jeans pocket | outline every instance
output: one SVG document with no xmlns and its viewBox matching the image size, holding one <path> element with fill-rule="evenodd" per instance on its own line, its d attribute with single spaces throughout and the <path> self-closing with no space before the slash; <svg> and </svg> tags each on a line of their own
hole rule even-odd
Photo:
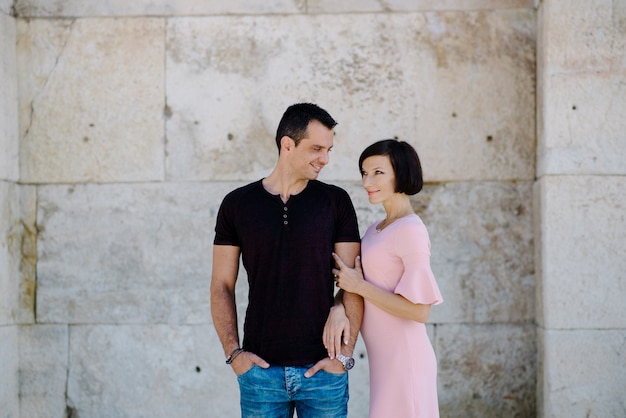
<svg viewBox="0 0 626 418">
<path fill-rule="evenodd" d="M 260 367 L 255 364 L 252 364 L 252 367 L 251 367 L 247 370 L 241 374 L 237 375 L 237 379 L 239 380 L 239 379 L 244 377 L 250 374 L 253 374 L 251 373 L 256 367 Z"/>
<path fill-rule="evenodd" d="M 318 373 L 325 373 L 331 376 L 342 376 L 349 372 L 344 370 L 340 372 L 332 372 L 321 369 Z"/>
</svg>

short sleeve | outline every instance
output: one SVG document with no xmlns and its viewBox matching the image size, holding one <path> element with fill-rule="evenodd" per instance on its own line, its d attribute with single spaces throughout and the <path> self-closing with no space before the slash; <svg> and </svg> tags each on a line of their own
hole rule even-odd
<svg viewBox="0 0 626 418">
<path fill-rule="evenodd" d="M 348 194 L 345 190 L 338 188 L 339 193 L 337 193 L 335 213 L 336 211 L 336 231 L 335 242 L 360 242 L 360 238 L 356 213 L 352 202 Z"/>
<path fill-rule="evenodd" d="M 404 268 L 402 276 L 395 289 L 395 293 L 402 295 L 413 303 L 432 305 L 437 305 L 444 302 L 435 278 L 430 266 L 430 243 L 427 230 L 423 223 L 417 218 L 416 222 L 411 222 L 399 229 L 394 245 L 399 257 L 401 258 Z"/>
<path fill-rule="evenodd" d="M 223 199 L 218 212 L 215 231 L 214 245 L 226 245 L 241 246 L 241 242 L 239 238 L 233 221 L 235 209 L 235 199 L 234 194 L 232 191 Z"/>
</svg>

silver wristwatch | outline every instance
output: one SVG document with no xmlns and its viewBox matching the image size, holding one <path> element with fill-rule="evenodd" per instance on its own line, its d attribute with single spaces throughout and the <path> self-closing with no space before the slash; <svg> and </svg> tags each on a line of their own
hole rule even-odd
<svg viewBox="0 0 626 418">
<path fill-rule="evenodd" d="M 340 361 L 342 364 L 345 370 L 347 371 L 353 368 L 355 363 L 355 361 L 353 357 L 345 356 L 341 354 L 336 355 L 336 359 Z"/>
</svg>

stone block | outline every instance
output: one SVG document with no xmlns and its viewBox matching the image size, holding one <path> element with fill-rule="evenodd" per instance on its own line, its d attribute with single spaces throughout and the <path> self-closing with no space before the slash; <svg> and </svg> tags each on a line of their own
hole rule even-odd
<svg viewBox="0 0 626 418">
<path fill-rule="evenodd" d="M 469 182 L 427 186 L 424 190 L 412 198 L 413 207 L 428 228 L 431 244 L 431 265 L 444 299 L 444 303 L 432 309 L 430 323 L 527 323 L 533 321 L 535 315 L 534 298 L 534 262 L 532 224 L 532 188 L 529 182 Z"/>
<path fill-rule="evenodd" d="M 47 418 L 71 416 L 66 413 L 66 394 L 68 367 L 68 327 L 64 325 L 35 325 L 19 327 L 19 348 L 20 352 L 19 369 L 20 410 L 22 417 L 30 417 Z"/>
<path fill-rule="evenodd" d="M 167 177 L 176 180 L 257 180 L 275 165 L 277 151 L 273 138 L 282 112 L 293 102 L 312 101 L 327 109 L 339 122 L 334 148 L 329 165 L 319 177 L 324 180 L 358 181 L 357 157 L 365 147 L 378 139 L 398 137 L 415 145 L 423 161 L 427 181 L 532 179 L 534 175 L 534 126 L 535 24 L 534 13 L 527 9 L 493 12 L 400 14 L 379 14 L 292 16 L 178 18 L 168 20 L 167 32 L 166 73 L 168 119 L 166 123 L 167 147 Z"/>
<path fill-rule="evenodd" d="M 0 13 L 8 15 L 12 15 L 13 0 L 0 0 Z"/>
<path fill-rule="evenodd" d="M 225 183 L 151 183 L 137 184 L 59 186 L 43 186 L 39 187 L 38 216 L 39 239 L 38 244 L 38 281 L 37 308 L 38 322 L 51 323 L 205 323 L 209 317 L 209 288 L 215 219 L 221 198 L 236 185 Z"/>
<path fill-rule="evenodd" d="M 20 414 L 19 395 L 18 390 L 19 386 L 18 371 L 19 354 L 18 341 L 18 326 L 0 326 L 0 376 L 2 376 L 2 383 L 0 386 L 0 407 L 1 405 L 0 415 L 3 418 L 20 418 Z"/>
<path fill-rule="evenodd" d="M 540 223 L 536 228 L 540 242 L 540 253 L 537 261 L 541 275 L 542 286 L 538 288 L 537 301 L 540 306 L 537 321 L 547 329 L 612 328 L 626 328 L 626 306 L 623 302 L 626 297 L 626 254 L 624 244 L 626 240 L 626 218 L 623 211 L 626 206 L 626 178 L 605 176 L 549 176 L 541 179 L 536 185 L 535 196 L 538 202 L 535 209 L 541 214 Z"/>
<path fill-rule="evenodd" d="M 239 417 L 239 391 L 235 376 L 230 368 L 225 364 L 223 351 L 212 325 L 177 326 L 159 325 L 99 325 L 95 326 L 70 326 L 70 356 L 68 390 L 68 409 L 79 416 L 104 417 L 148 416 L 152 417 L 193 416 Z M 351 387 L 350 416 L 366 416 L 368 408 L 367 360 L 365 356 L 359 356 L 350 381 Z M 359 342 L 356 353 L 365 353 L 364 346 Z"/>
<path fill-rule="evenodd" d="M 432 244 L 431 266 L 446 302 L 432 309 L 430 323 L 453 323 L 532 322 L 535 317 L 535 286 L 532 217 L 532 187 L 530 183 L 458 183 L 442 185 L 427 185 L 424 190 L 412 198 L 413 207 L 426 224 Z M 361 237 L 371 224 L 384 218 L 385 214 L 382 205 L 371 205 L 360 183 L 334 182 L 350 194 L 357 213 Z M 241 298 L 248 294 L 246 287 L 241 290 Z"/>
<path fill-rule="evenodd" d="M 535 415 L 536 367 L 535 328 L 534 324 L 446 324 L 436 326 L 434 345 L 438 360 L 438 391 L 441 417 L 530 417 Z"/>
<path fill-rule="evenodd" d="M 19 152 L 18 127 L 17 92 L 16 53 L 15 49 L 16 37 L 16 28 L 15 19 L 0 12 L 0 55 L 2 59 L 0 63 L 0 107 L 0 180 L 18 181 L 19 175 Z"/>
<path fill-rule="evenodd" d="M 260 14 L 331 13 L 395 12 L 442 10 L 459 10 L 533 8 L 535 0 L 420 0 L 416 1 L 398 0 L 387 1 L 383 4 L 372 0 L 364 1 L 351 1 L 333 2 L 329 0 L 275 0 L 268 2 L 253 2 L 242 0 L 226 2 L 215 0 L 206 1 L 190 0 L 179 0 L 175 2 L 153 2 L 145 1 L 123 2 L 111 0 L 100 1 L 70 0 L 16 0 L 15 10 L 20 17 L 62 17 L 125 16 L 186 16 L 240 14 L 253 15 Z M 6 8 L 10 11 L 10 4 Z"/>
<path fill-rule="evenodd" d="M 626 356 L 624 356 L 624 343 L 626 339 L 626 329 L 600 330 L 539 330 L 539 363 L 540 367 L 538 383 L 540 387 L 538 416 L 549 418 L 556 417 L 571 417 L 575 418 L 592 417 L 622 417 L 626 412 L 626 407 L 624 403 L 624 388 L 626 388 Z"/>
<path fill-rule="evenodd" d="M 136 181 L 162 180 L 164 151 L 163 115 L 165 98 L 163 82 L 164 76 L 163 54 L 164 20 L 160 19 L 50 19 L 18 20 L 18 37 L 17 50 L 19 78 L 20 152 L 21 180 L 32 183 Z"/>
<path fill-rule="evenodd" d="M 180 416 L 189 417 L 211 416 L 222 417 L 239 417 L 238 398 L 238 387 L 234 373 L 224 362 L 224 356 L 213 327 L 209 325 L 187 326 L 151 325 L 102 325 L 98 326 L 72 326 L 70 332 L 70 353 L 68 383 L 68 406 L 79 416 L 114 418 L 135 416 L 166 417 Z"/>
<path fill-rule="evenodd" d="M 34 320 L 36 246 L 36 236 L 35 221 L 36 207 L 35 202 L 36 196 L 34 187 L 0 181 L 0 325 L 5 324 L 28 323 Z"/>
<path fill-rule="evenodd" d="M 204 322 L 210 315 L 208 311 L 208 286 L 210 278 L 212 247 L 216 215 L 223 196 L 231 190 L 245 183 L 178 183 L 112 185 L 40 186 L 38 197 L 38 318 L 40 322 L 82 323 L 121 322 L 174 322 L 193 323 Z M 382 207 L 370 205 L 361 186 L 355 183 L 339 182 L 354 198 L 361 232 L 381 215 Z M 241 268 L 239 295 L 243 298 L 247 293 L 245 273 Z"/>
<path fill-rule="evenodd" d="M 15 7 L 16 11 L 20 17 L 87 17 L 100 16 L 104 17 L 115 16 L 183 16 L 237 14 L 270 14 L 301 13 L 306 11 L 306 5 L 304 0 L 282 0 L 262 1 L 232 0 L 227 2 L 219 0 L 199 0 L 151 1 L 141 0 L 129 2 L 122 2 L 114 0 L 17 0 Z"/>
<path fill-rule="evenodd" d="M 402 12 L 444 10 L 475 10 L 479 9 L 486 10 L 514 8 L 534 8 L 534 0 L 418 0 L 390 0 L 383 2 L 372 0 L 346 0 L 339 2 L 331 0 L 307 0 L 307 9 L 309 13 L 341 13 L 384 12 Z"/>
<path fill-rule="evenodd" d="M 597 174 L 602 175 L 622 175 L 626 173 L 626 125 L 623 118 L 626 113 L 626 69 L 619 71 L 600 73 L 584 73 L 544 75 L 542 88 L 538 98 L 538 133 L 539 137 L 537 163 L 538 175 L 566 174 L 581 175 Z"/>
<path fill-rule="evenodd" d="M 19 291 L 18 289 L 19 239 L 19 234 L 16 230 L 16 222 L 19 212 L 19 203 L 15 197 L 16 184 L 0 181 L 0 325 L 12 324 L 16 323 L 17 300 Z"/>
<path fill-rule="evenodd" d="M 626 66 L 626 3 L 622 1 L 600 0 L 555 0 L 539 2 L 538 11 L 539 29 L 538 60 L 541 65 L 538 69 L 545 74 L 591 72 L 589 73 L 624 71 Z"/>
</svg>

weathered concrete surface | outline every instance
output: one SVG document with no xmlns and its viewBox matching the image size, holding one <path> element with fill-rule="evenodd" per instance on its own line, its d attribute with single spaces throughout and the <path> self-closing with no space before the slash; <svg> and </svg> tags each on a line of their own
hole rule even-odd
<svg viewBox="0 0 626 418">
<path fill-rule="evenodd" d="M 239 416 L 238 403 L 227 403 L 220 400 L 238 395 L 238 387 L 232 370 L 224 363 L 222 350 L 211 341 L 217 337 L 211 324 L 195 326 L 142 325 L 132 326 L 123 325 L 101 326 L 72 326 L 70 333 L 70 359 L 68 389 L 68 403 L 82 416 L 110 418 L 134 416 L 169 417 L 175 416 L 196 417 L 206 416 L 225 417 Z"/>
<path fill-rule="evenodd" d="M 12 13 L 13 0 L 0 0 L 0 13 L 6 14 L 7 15 L 11 15 Z"/>
<path fill-rule="evenodd" d="M 624 71 L 626 67 L 626 37 L 623 33 L 626 29 L 626 3 L 622 1 L 600 0 L 553 0 L 541 2 L 538 12 L 541 25 L 538 29 L 539 40 L 538 47 L 538 58 L 542 63 L 541 70 L 549 74 L 566 73 L 573 75 L 583 72 L 607 72 Z"/>
<path fill-rule="evenodd" d="M 51 17 L 136 16 L 178 16 L 237 14 L 262 14 L 327 13 L 400 12 L 438 10 L 456 10 L 533 8 L 535 0 L 394 0 L 384 2 L 373 0 L 351 0 L 338 2 L 330 0 L 277 0 L 258 2 L 239 0 L 226 2 L 217 0 L 179 0 L 175 2 L 123 2 L 111 0 L 16 0 L 15 10 L 20 17 Z"/>
<path fill-rule="evenodd" d="M 19 276 L 19 234 L 16 230 L 16 224 L 19 214 L 18 203 L 15 198 L 15 192 L 16 186 L 12 183 L 0 181 L 0 325 L 12 324 L 16 323 Z"/>
<path fill-rule="evenodd" d="M 19 80 L 20 139 L 20 174 L 23 181 L 35 183 L 162 180 L 164 137 L 163 129 L 164 87 L 163 45 L 164 23 L 163 19 L 73 19 L 69 20 L 19 20 L 17 49 Z"/>
<path fill-rule="evenodd" d="M 16 418 L 20 417 L 19 408 L 19 398 L 18 363 L 19 359 L 18 338 L 18 326 L 0 326 L 0 375 L 2 384 L 0 384 L 0 416 L 3 418 Z"/>
<path fill-rule="evenodd" d="M 370 205 L 359 183 L 356 159 L 363 148 L 378 139 L 397 136 L 417 146 L 430 185 L 412 201 L 427 224 L 433 244 L 433 266 L 447 302 L 433 309 L 429 330 L 439 358 L 442 411 L 454 411 L 458 405 L 478 415 L 531 414 L 534 386 L 533 286 L 530 183 L 535 177 L 535 15 L 528 0 L 417 1 L 361 2 L 332 3 L 325 0 L 279 0 L 252 5 L 240 0 L 229 2 L 186 0 L 161 4 L 147 2 L 18 0 L 14 7 L 20 18 L 14 38 L 17 44 L 21 182 L 37 184 L 21 189 L 10 176 L 2 196 L 20 196 L 11 222 L 31 216 L 32 230 L 24 227 L 20 237 L 38 238 L 38 246 L 21 244 L 22 259 L 38 260 L 37 326 L 25 327 L 18 338 L 25 351 L 20 362 L 22 416 L 204 416 L 239 417 L 237 387 L 211 323 L 208 289 L 212 259 L 211 248 L 216 212 L 222 197 L 233 188 L 266 175 L 277 160 L 273 135 L 284 108 L 295 101 L 314 101 L 327 108 L 339 122 L 331 162 L 320 178 L 344 186 L 354 199 L 361 231 L 383 215 L 382 207 Z M 356 367 L 351 373 L 350 417 L 366 417 L 369 394 L 366 351 L 359 340 Z M 243 271 L 237 287 L 238 310 L 242 319 L 247 288 Z M 21 316 L 23 303 L 11 299 Z M 457 12 L 419 12 L 446 9 Z"/>
<path fill-rule="evenodd" d="M 534 318 L 534 264 L 532 226 L 532 188 L 530 182 L 469 182 L 429 186 L 412 198 L 413 206 L 428 228 L 431 241 L 431 265 L 445 300 L 443 304 L 432 309 L 431 323 L 531 323 Z"/>
<path fill-rule="evenodd" d="M 528 10 L 498 12 L 242 17 L 176 18 L 168 20 L 166 86 L 169 115 L 166 126 L 167 140 L 167 176 L 174 180 L 254 180 L 265 174 L 275 164 L 276 150 L 273 140 L 278 119 L 288 105 L 300 100 L 314 101 L 328 109 L 339 122 L 335 144 L 329 167 L 322 175 L 323 179 L 354 180 L 356 158 L 365 146 L 379 139 L 397 136 L 414 144 L 423 158 L 427 181 L 532 179 L 534 175 L 534 14 Z"/>
<path fill-rule="evenodd" d="M 535 416 L 536 365 L 535 328 L 534 324 L 495 324 L 449 324 L 437 325 L 435 332 L 435 348 L 439 363 L 438 388 L 441 417 L 528 417 Z"/>
<path fill-rule="evenodd" d="M 0 13 L 0 57 L 3 57 L 0 61 L 0 91 L 0 180 L 18 181 L 19 175 L 18 156 L 19 152 L 18 129 L 16 54 L 15 48 L 16 38 L 16 24 L 14 19 L 4 13 Z M 0 3 L 0 11 L 5 10 Z"/>
<path fill-rule="evenodd" d="M 544 138 L 537 162 L 539 175 L 566 174 L 583 174 L 618 175 L 623 174 L 626 158 L 626 123 L 623 118 L 626 113 L 626 68 L 617 71 L 599 74 L 595 72 L 572 75 L 553 74 L 545 76 L 544 83 L 545 91 L 542 95 L 543 121 L 538 132 Z"/>
<path fill-rule="evenodd" d="M 210 316 L 208 291 L 210 278 L 213 231 L 218 204 L 232 185 L 191 183 L 153 183 L 149 184 L 54 186 L 43 186 L 39 188 L 38 227 L 40 231 L 38 251 L 38 321 L 46 323 L 205 323 Z"/>
<path fill-rule="evenodd" d="M 540 325 L 548 329 L 560 329 L 595 328 L 599 329 L 626 328 L 626 234 L 626 176 L 545 176 L 536 185 L 536 212 L 541 213 L 540 224 L 535 228 L 537 237 L 541 244 L 538 262 L 541 270 L 542 284 L 538 287 L 537 302 L 539 307 L 537 320 Z"/>
<path fill-rule="evenodd" d="M 624 397 L 624 388 L 626 388 L 626 358 L 625 354 L 626 333 L 624 329 L 603 330 L 595 329 L 567 330 L 547 330 L 539 329 L 539 356 L 546 366 L 538 376 L 538 416 L 547 417 L 626 417 L 626 401 Z"/>
<path fill-rule="evenodd" d="M 539 9 L 538 54 L 538 91 L 537 100 L 538 148 L 537 169 L 539 176 L 546 174 L 624 174 L 624 162 L 626 158 L 626 132 L 624 118 L 626 111 L 626 30 L 626 2 L 600 0 L 574 0 L 570 1 L 544 1 Z"/>
<path fill-rule="evenodd" d="M 39 231 L 38 256 L 38 321 L 44 323 L 178 323 L 189 324 L 204 323 L 210 318 L 208 288 L 210 277 L 215 220 L 221 200 L 227 192 L 244 184 L 239 182 L 217 183 L 165 183 L 58 186 L 39 186 L 37 227 Z M 354 197 L 362 231 L 380 215 L 381 208 L 369 204 L 361 186 L 354 183 L 340 183 Z M 246 295 L 245 274 L 242 268 L 240 292 L 243 310 Z"/>
<path fill-rule="evenodd" d="M 504 9 L 511 8 L 530 8 L 534 7 L 534 0 L 466 0 L 462 1 L 454 0 L 388 0 L 384 1 L 374 0 L 344 0 L 340 1 L 328 0 L 307 0 L 307 9 L 309 13 L 338 13 L 361 12 L 400 12 L 421 11 L 444 10 Z"/>
<path fill-rule="evenodd" d="M 132 327 L 112 326 L 70 327 L 72 338 L 85 330 L 86 335 L 105 333 L 120 339 L 118 349 L 105 344 L 101 349 L 73 347 L 84 344 L 82 336 L 72 340 L 70 351 L 83 350 L 79 357 L 72 357 L 69 367 L 99 370 L 108 369 L 107 374 L 90 378 L 101 392 L 93 393 L 77 383 L 70 397 L 72 407 L 84 413 L 98 411 L 105 401 L 118 406 L 106 411 L 113 416 L 140 414 L 143 403 L 134 405 L 116 381 L 128 381 L 131 389 L 140 384 L 135 379 L 152 380 L 151 374 L 134 377 L 135 367 L 115 367 L 114 361 L 104 367 L 99 363 L 127 344 L 154 345 L 155 354 L 163 348 L 164 336 L 146 331 L 155 328 L 175 333 L 199 330 L 210 334 L 205 346 L 214 352 L 220 369 L 223 358 L 222 349 L 210 323 L 208 298 L 213 230 L 217 208 L 226 192 L 244 183 L 167 183 L 163 184 L 130 184 L 39 187 L 39 266 L 38 317 L 40 322 L 95 324 L 138 324 Z M 533 287 L 530 215 L 530 183 L 463 183 L 428 187 L 414 198 L 414 205 L 429 227 L 433 248 L 433 266 L 446 300 L 444 304 L 433 309 L 432 323 L 503 322 L 527 322 L 531 320 Z M 351 375 L 351 410 L 365 412 L 369 397 L 367 355 L 360 341 L 356 351 L 359 366 Z M 338 183 L 351 194 L 358 214 L 361 233 L 370 224 L 383 216 L 381 206 L 370 205 L 360 183 Z M 237 289 L 239 316 L 243 319 L 246 302 L 247 287 L 243 271 Z M 237 401 L 235 389 L 230 395 L 219 394 L 219 402 L 235 416 Z M 125 330 L 138 329 L 148 332 L 145 341 L 129 342 L 130 337 Z M 130 353 L 127 362 L 141 365 L 145 360 Z M 140 396 L 150 400 L 159 389 L 154 387 Z M 483 374 L 475 378 L 499 381 L 501 376 Z M 222 382 L 223 377 L 211 374 L 211 387 Z M 458 375 L 440 380 L 452 386 Z M 531 339 L 524 341 L 532 352 L 534 346 Z M 533 386 L 533 379 L 518 384 Z M 201 405 L 205 395 L 196 394 Z M 436 335 L 430 325 L 434 342 Z"/>
<path fill-rule="evenodd" d="M 35 188 L 30 186 L 21 186 L 11 182 L 0 181 L 0 325 L 8 324 L 29 323 L 34 320 L 35 296 L 36 231 L 35 226 Z"/>
<path fill-rule="evenodd" d="M 626 189 L 626 133 L 624 119 L 626 108 L 624 81 L 626 77 L 626 2 L 602 0 L 553 0 L 540 2 L 538 9 L 538 72 L 537 117 L 538 134 L 537 181 L 534 193 L 537 280 L 538 366 L 538 414 L 545 417 L 626 416 L 624 390 L 626 383 L 623 353 L 626 336 L 626 247 L 625 193 Z"/>
<path fill-rule="evenodd" d="M 20 418 L 18 364 L 19 360 L 18 329 L 16 325 L 20 319 L 20 273 L 19 268 L 20 258 L 20 203 L 18 187 L 14 184 L 19 178 L 18 154 L 17 105 L 17 81 L 15 48 L 16 32 L 15 20 L 9 16 L 11 3 L 5 0 L 0 0 L 0 213 L 0 417 L 5 418 Z"/>
<path fill-rule="evenodd" d="M 20 417 L 52 418 L 70 416 L 66 414 L 66 395 L 68 368 L 68 325 L 34 325 L 19 327 L 19 371 Z"/>
<path fill-rule="evenodd" d="M 40 187 L 38 227 L 40 231 L 39 258 L 38 318 L 41 322 L 96 323 L 143 323 L 203 323 L 208 316 L 208 284 L 215 217 L 222 197 L 231 189 L 243 183 L 171 184 L 62 186 Z M 416 208 L 428 226 L 433 246 L 432 264 L 447 302 L 433 311 L 433 322 L 526 322 L 532 320 L 534 308 L 533 254 L 531 230 L 530 185 L 526 183 L 458 183 L 451 185 L 429 187 L 414 198 Z M 341 183 L 354 199 L 362 234 L 369 224 L 382 217 L 381 207 L 370 205 L 362 188 L 356 183 Z"/>
<path fill-rule="evenodd" d="M 158 184 L 63 186 L 39 186 L 39 265 L 38 322 L 73 323 L 98 323 L 106 325 L 89 327 L 70 326 L 70 357 L 69 407 L 86 416 L 142 416 L 150 411 L 158 415 L 163 404 L 163 417 L 171 412 L 170 408 L 178 407 L 179 388 L 166 387 L 180 385 L 180 379 L 192 379 L 198 386 L 188 394 L 190 401 L 182 410 L 196 411 L 205 408 L 217 411 L 215 416 L 238 416 L 238 391 L 235 380 L 223 363 L 223 352 L 210 320 L 208 286 L 210 279 L 211 249 L 216 212 L 222 197 L 229 191 L 243 183 L 179 184 Z M 367 359 L 364 345 L 360 341 L 356 351 L 360 366 L 353 374 L 351 409 L 365 413 L 368 402 Z M 200 339 L 202 350 L 196 364 L 171 364 L 159 359 L 170 357 L 168 350 L 178 353 L 190 349 L 185 345 L 194 339 Z M 236 289 L 240 319 L 244 317 L 247 287 L 243 273 Z M 154 362 L 165 362 L 167 370 L 155 377 Z M 203 373 L 196 376 L 195 366 L 199 366 Z M 108 325 L 130 323 L 137 326 Z M 114 342 L 91 343 L 105 340 Z"/>
<path fill-rule="evenodd" d="M 17 0 L 15 7 L 18 16 L 23 17 L 82 17 L 105 16 L 191 16 L 195 15 L 250 14 L 300 13 L 306 11 L 306 0 L 281 0 L 261 1 L 233 0 L 226 2 L 222 0 L 181 0 L 162 2 L 164 1 L 134 1 L 130 2 L 110 0 Z"/>
<path fill-rule="evenodd" d="M 70 359 L 68 380 L 68 411 L 92 417 L 160 416 L 169 417 L 179 414 L 187 416 L 236 418 L 240 416 L 238 387 L 232 370 L 224 364 L 224 356 L 220 346 L 215 344 L 217 337 L 212 325 L 145 325 L 124 325 L 70 326 L 69 331 Z M 350 389 L 349 416 L 356 418 L 368 416 L 369 388 L 367 358 L 364 344 L 360 339 L 355 350 L 356 366 L 350 373 Z M 53 371 L 47 368 L 47 373 L 41 377 L 55 380 Z M 430 325 L 429 330 L 434 342 L 434 331 Z"/>
</svg>

